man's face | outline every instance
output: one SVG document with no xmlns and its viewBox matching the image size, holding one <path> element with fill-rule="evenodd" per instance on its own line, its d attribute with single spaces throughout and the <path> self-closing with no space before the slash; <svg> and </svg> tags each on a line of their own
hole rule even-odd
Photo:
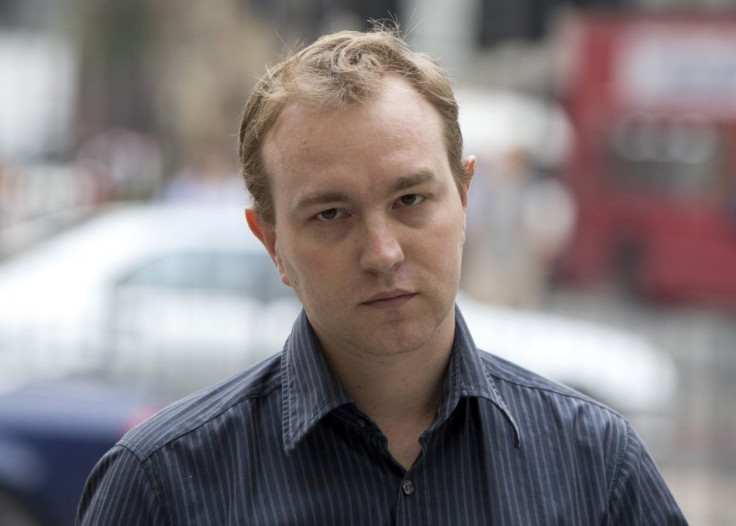
<svg viewBox="0 0 736 526">
<path fill-rule="evenodd" d="M 384 357 L 440 346 L 448 348 L 454 334 L 454 301 L 460 275 L 465 209 L 451 174 L 443 138 L 442 120 L 436 110 L 404 81 L 391 75 L 384 79 L 382 92 L 373 101 L 344 110 L 316 110 L 297 103 L 288 104 L 266 137 L 262 151 L 270 178 L 275 210 L 274 227 L 259 222 L 250 212 L 249 223 L 268 249 L 277 266 L 283 282 L 295 290 L 328 357 L 338 353 Z"/>
</svg>

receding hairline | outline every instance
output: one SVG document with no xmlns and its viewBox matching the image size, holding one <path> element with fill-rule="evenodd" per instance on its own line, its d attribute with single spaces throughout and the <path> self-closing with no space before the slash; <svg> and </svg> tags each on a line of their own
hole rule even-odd
<svg viewBox="0 0 736 526">
<path fill-rule="evenodd" d="M 380 86 L 385 76 L 394 74 L 403 79 L 438 112 L 443 122 L 445 148 L 462 199 L 465 200 L 463 171 L 459 164 L 462 151 L 462 137 L 457 122 L 457 106 L 452 88 L 452 83 L 446 72 L 427 54 L 413 51 L 403 39 L 398 28 L 379 26 L 368 32 L 345 31 L 321 37 L 312 44 L 288 57 L 269 69 L 256 85 L 244 109 L 241 121 L 239 148 L 241 163 L 241 170 L 260 217 L 270 224 L 274 221 L 268 171 L 262 154 L 265 139 L 271 132 L 287 105 L 297 101 L 315 109 L 346 108 L 375 99 L 376 86 Z M 328 73 L 334 69 L 338 74 Z"/>
<path fill-rule="evenodd" d="M 345 114 L 368 107 L 372 104 L 380 100 L 386 90 L 396 87 L 410 93 L 415 96 L 418 103 L 425 106 L 431 117 L 426 113 L 421 114 L 427 118 L 436 120 L 441 145 L 447 155 L 447 147 L 444 140 L 445 126 L 441 115 L 428 99 L 410 82 L 401 75 L 393 71 L 387 71 L 382 75 L 381 79 L 374 87 L 369 98 L 347 105 L 332 106 L 327 104 L 313 103 L 296 98 L 292 100 L 287 100 L 280 109 L 273 117 L 261 140 L 260 151 L 261 162 L 269 180 L 272 180 L 274 157 L 279 155 L 280 145 L 274 134 L 281 132 L 290 133 L 290 126 L 295 123 L 289 121 L 290 117 L 301 119 L 308 118 L 312 115 L 324 115 L 330 113 L 341 117 Z"/>
<path fill-rule="evenodd" d="M 372 88 L 369 96 L 359 101 L 355 101 L 350 104 L 331 104 L 327 101 L 316 101 L 299 97 L 298 95 L 284 99 L 277 111 L 273 113 L 269 124 L 261 138 L 261 152 L 263 153 L 265 146 L 269 143 L 274 131 L 282 125 L 284 115 L 292 112 L 303 111 L 307 113 L 318 114 L 329 112 L 338 114 L 365 107 L 378 100 L 390 85 L 398 86 L 418 96 L 419 100 L 428 105 L 428 109 L 438 118 L 442 130 L 444 130 L 444 124 L 441 115 L 424 94 L 419 91 L 416 86 L 397 71 L 387 71 L 382 74 L 380 79 Z"/>
</svg>

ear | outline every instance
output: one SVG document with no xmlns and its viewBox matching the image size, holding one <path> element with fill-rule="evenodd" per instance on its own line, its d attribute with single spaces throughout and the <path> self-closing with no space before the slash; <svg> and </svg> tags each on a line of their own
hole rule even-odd
<svg viewBox="0 0 736 526">
<path fill-rule="evenodd" d="M 276 248 L 276 234 L 273 227 L 261 221 L 253 207 L 247 207 L 245 210 L 245 217 L 250 229 L 253 233 L 262 243 L 266 249 L 277 268 L 282 282 L 287 286 L 291 286 L 290 280 L 286 274 Z"/>
<path fill-rule="evenodd" d="M 464 172 L 465 199 L 465 209 L 467 206 L 467 198 L 469 190 L 474 173 L 476 162 L 476 156 L 470 155 L 461 160 L 462 167 Z"/>
</svg>

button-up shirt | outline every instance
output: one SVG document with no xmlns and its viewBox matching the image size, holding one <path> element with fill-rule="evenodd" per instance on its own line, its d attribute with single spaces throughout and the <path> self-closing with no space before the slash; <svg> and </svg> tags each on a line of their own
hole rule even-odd
<svg viewBox="0 0 736 526">
<path fill-rule="evenodd" d="M 408 471 L 391 456 L 385 434 L 354 402 L 328 365 L 305 314 L 300 315 L 282 352 L 239 375 L 168 407 L 127 434 L 98 464 L 91 474 L 80 504 L 79 523 L 101 525 L 489 525 L 672 525 L 687 524 L 646 449 L 623 416 L 574 391 L 477 349 L 458 310 L 456 332 L 442 395 L 434 421 L 420 437 L 421 453 Z"/>
</svg>

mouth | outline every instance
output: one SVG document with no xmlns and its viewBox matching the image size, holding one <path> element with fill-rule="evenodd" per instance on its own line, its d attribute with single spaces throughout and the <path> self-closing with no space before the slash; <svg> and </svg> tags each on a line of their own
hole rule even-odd
<svg viewBox="0 0 736 526">
<path fill-rule="evenodd" d="M 361 305 L 380 309 L 396 308 L 402 306 L 407 303 L 418 294 L 402 290 L 395 290 L 393 291 L 387 291 L 375 295 L 368 300 L 361 303 Z"/>
</svg>

